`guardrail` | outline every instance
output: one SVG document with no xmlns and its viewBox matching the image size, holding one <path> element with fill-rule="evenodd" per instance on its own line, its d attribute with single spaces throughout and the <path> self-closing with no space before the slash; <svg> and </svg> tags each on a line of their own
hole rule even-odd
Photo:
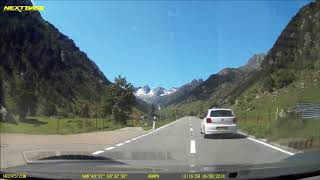
<svg viewBox="0 0 320 180">
<path fill-rule="evenodd" d="M 320 103 L 298 103 L 297 106 L 298 112 L 300 115 L 301 119 L 305 119 L 320 118 Z"/>
</svg>

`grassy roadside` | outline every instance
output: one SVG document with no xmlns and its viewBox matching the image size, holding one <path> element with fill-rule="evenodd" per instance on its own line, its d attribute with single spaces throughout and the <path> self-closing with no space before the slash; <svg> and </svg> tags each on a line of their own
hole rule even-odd
<svg viewBox="0 0 320 180">
<path fill-rule="evenodd" d="M 308 72 L 303 73 L 307 73 L 301 77 L 302 81 L 296 81 L 289 86 L 271 93 L 262 93 L 258 91 L 256 86 L 251 87 L 239 100 L 238 105 L 235 105 L 234 109 L 239 121 L 239 128 L 250 134 L 260 138 L 266 138 L 273 141 L 288 139 L 312 139 L 320 142 L 320 119 L 304 119 L 302 124 L 299 123 L 297 116 L 277 117 L 277 110 L 278 108 L 278 116 L 281 110 L 285 111 L 295 106 L 299 102 L 313 102 L 320 103 L 320 82 L 313 82 L 311 78 L 308 83 L 305 78 L 314 76 Z"/>
<path fill-rule="evenodd" d="M 149 130 L 152 129 L 152 122 L 142 122 L 138 120 L 127 120 L 127 126 L 119 125 L 120 124 L 114 125 L 113 121 L 109 119 L 81 118 L 70 118 L 52 119 L 48 117 L 28 117 L 25 122 L 19 122 L 15 124 L 0 122 L 1 133 L 11 133 L 34 134 L 43 134 L 47 135 L 52 134 L 73 134 L 90 132 L 103 131 L 109 131 L 126 127 L 141 127 L 145 130 Z M 172 122 L 172 120 L 166 119 L 160 119 L 156 124 L 156 128 Z"/>
<path fill-rule="evenodd" d="M 312 139 L 320 141 L 320 133 L 319 129 L 320 125 L 320 119 L 312 119 L 304 120 L 302 125 L 299 123 L 297 119 L 281 118 L 275 118 L 276 112 L 270 112 L 270 120 L 269 117 L 269 113 L 262 113 L 258 111 L 252 111 L 250 112 L 246 112 L 246 114 L 243 112 L 238 112 L 236 113 L 239 120 L 239 128 L 244 131 L 259 138 L 266 138 L 271 140 L 275 140 L 289 138 L 293 138 Z M 246 120 L 245 117 L 246 116 Z"/>
<path fill-rule="evenodd" d="M 114 126 L 111 120 L 105 119 L 99 119 L 87 118 L 89 119 L 81 118 L 70 118 L 52 119 L 48 117 L 28 117 L 25 121 L 15 124 L 0 122 L 1 128 L 1 132 L 8 133 L 13 133 L 36 134 L 72 134 L 90 132 L 104 130 L 111 130 L 121 128 L 121 126 L 119 125 Z"/>
</svg>

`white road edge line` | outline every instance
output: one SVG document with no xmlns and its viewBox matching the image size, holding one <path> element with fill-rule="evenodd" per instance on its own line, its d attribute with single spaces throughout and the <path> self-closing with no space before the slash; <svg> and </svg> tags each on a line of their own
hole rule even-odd
<svg viewBox="0 0 320 180">
<path fill-rule="evenodd" d="M 105 150 L 111 150 L 115 148 L 115 147 L 112 146 L 112 147 L 105 148 Z"/>
<path fill-rule="evenodd" d="M 115 146 L 122 146 L 124 144 L 122 143 L 118 143 L 120 144 L 116 144 Z"/>
<path fill-rule="evenodd" d="M 124 141 L 126 142 L 116 144 L 115 146 L 119 147 L 120 146 L 124 145 L 124 143 L 128 143 L 130 142 L 138 139 L 151 134 L 160 130 L 161 129 L 162 129 L 170 125 L 179 121 L 179 120 L 176 120 L 159 128 L 146 134 L 141 135 L 137 137 L 133 138 L 130 140 Z M 92 154 L 92 155 L 96 155 L 105 152 L 103 151 L 97 151 L 93 153 Z M 114 147 L 109 147 L 104 150 L 110 150 L 116 148 Z M 181 120 L 183 119 L 179 119 Z"/>
<path fill-rule="evenodd" d="M 190 147 L 190 153 L 192 154 L 196 153 L 195 140 L 191 140 Z"/>
<path fill-rule="evenodd" d="M 150 134 L 157 132 L 160 130 L 173 124 L 180 121 L 180 120 L 184 120 L 183 119 L 182 117 L 181 119 L 177 120 L 174 121 L 159 128 L 155 130 L 150 132 Z"/>
<path fill-rule="evenodd" d="M 290 155 L 294 155 L 294 153 L 290 152 L 274 146 L 264 142 L 257 140 L 253 138 L 248 137 L 246 138 L 255 142 L 259 143 L 274 149 L 287 154 Z"/>
<path fill-rule="evenodd" d="M 159 128 L 155 130 L 145 134 L 139 136 L 131 139 L 132 140 L 128 140 L 122 143 L 121 143 L 114 145 L 118 147 L 124 145 L 124 143 L 128 143 L 130 142 L 138 139 L 151 134 L 160 130 L 161 129 L 166 127 L 170 125 L 179 121 L 179 120 L 183 120 L 181 119 L 177 120 L 176 120 Z M 103 151 L 95 151 L 97 152 L 93 152 L 92 155 L 96 155 L 105 152 Z M 105 148 L 105 150 L 108 150 L 106 151 L 116 148 L 112 146 L 112 147 Z"/>
<path fill-rule="evenodd" d="M 104 152 L 105 151 L 97 151 L 93 153 L 92 154 L 92 155 L 96 155 Z"/>
</svg>

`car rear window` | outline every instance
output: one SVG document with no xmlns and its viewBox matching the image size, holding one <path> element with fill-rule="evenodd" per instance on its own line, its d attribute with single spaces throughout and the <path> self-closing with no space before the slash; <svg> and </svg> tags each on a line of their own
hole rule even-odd
<svg viewBox="0 0 320 180">
<path fill-rule="evenodd" d="M 215 110 L 210 112 L 210 117 L 234 117 L 233 113 L 231 112 L 233 111 L 227 110 Z"/>
</svg>

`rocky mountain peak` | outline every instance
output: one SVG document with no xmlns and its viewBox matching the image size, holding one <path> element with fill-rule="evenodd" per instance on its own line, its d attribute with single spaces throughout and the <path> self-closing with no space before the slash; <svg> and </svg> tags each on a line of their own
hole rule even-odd
<svg viewBox="0 0 320 180">
<path fill-rule="evenodd" d="M 260 53 L 258 54 L 254 54 L 248 61 L 245 66 L 248 67 L 256 69 L 259 68 L 266 55 L 264 53 Z"/>
<path fill-rule="evenodd" d="M 218 75 L 225 76 L 223 75 L 227 75 L 233 70 L 231 68 L 225 68 L 221 70 L 218 74 Z"/>
<path fill-rule="evenodd" d="M 145 93 L 149 93 L 151 90 L 149 86 L 147 85 L 146 85 L 142 87 L 142 89 Z"/>
<path fill-rule="evenodd" d="M 154 89 L 153 92 L 155 96 L 160 96 L 164 94 L 166 94 L 166 89 L 162 87 L 158 87 Z"/>
</svg>

